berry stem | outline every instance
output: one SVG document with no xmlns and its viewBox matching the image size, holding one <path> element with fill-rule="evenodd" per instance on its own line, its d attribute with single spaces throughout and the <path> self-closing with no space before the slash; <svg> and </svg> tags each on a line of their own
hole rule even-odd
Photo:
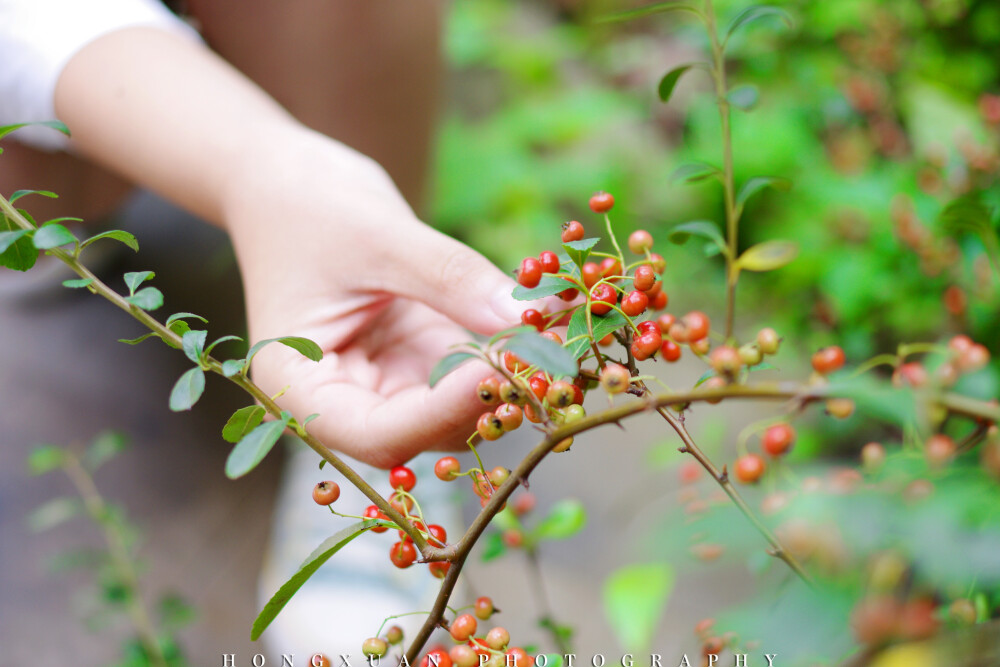
<svg viewBox="0 0 1000 667">
<path fill-rule="evenodd" d="M 624 256 L 613 230 L 609 214 L 605 213 L 604 216 L 607 233 L 617 253 L 617 258 L 619 262 L 619 266 L 625 267 Z"/>
</svg>

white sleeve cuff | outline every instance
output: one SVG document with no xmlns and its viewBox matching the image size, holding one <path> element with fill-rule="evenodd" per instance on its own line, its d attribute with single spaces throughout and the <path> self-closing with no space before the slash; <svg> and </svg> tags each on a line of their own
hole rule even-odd
<svg viewBox="0 0 1000 667">
<path fill-rule="evenodd" d="M 86 45 L 104 35 L 124 28 L 142 26 L 161 28 L 199 41 L 197 32 L 156 0 L 0 0 L 0 125 L 55 120 L 54 97 L 57 80 L 69 60 Z M 43 127 L 26 127 L 11 136 L 24 143 L 48 150 L 65 149 L 69 140 L 57 131 Z"/>
</svg>

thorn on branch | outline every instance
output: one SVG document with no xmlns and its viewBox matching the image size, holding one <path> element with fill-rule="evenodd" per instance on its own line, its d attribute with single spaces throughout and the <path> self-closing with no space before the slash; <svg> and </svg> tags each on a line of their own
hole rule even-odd
<svg viewBox="0 0 1000 667">
<path fill-rule="evenodd" d="M 678 452 L 682 454 L 685 454 L 690 453 L 690 449 L 685 445 L 678 448 Z"/>
<path fill-rule="evenodd" d="M 727 466 L 728 465 L 724 464 L 721 472 L 718 478 L 718 483 L 723 484 L 728 483 L 729 480 Z"/>
</svg>

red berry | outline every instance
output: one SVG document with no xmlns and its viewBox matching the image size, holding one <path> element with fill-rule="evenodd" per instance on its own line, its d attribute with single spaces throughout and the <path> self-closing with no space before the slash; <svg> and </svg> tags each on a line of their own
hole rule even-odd
<svg viewBox="0 0 1000 667">
<path fill-rule="evenodd" d="M 661 291 L 653 300 L 651 305 L 654 310 L 661 310 L 667 307 L 668 303 L 668 297 L 667 293 Z"/>
<path fill-rule="evenodd" d="M 650 262 L 655 272 L 662 275 L 664 272 L 666 267 L 666 263 L 663 257 L 656 253 L 652 253 L 650 257 Z"/>
<path fill-rule="evenodd" d="M 695 354 L 703 356 L 709 352 L 710 346 L 710 341 L 706 338 L 695 341 L 689 341 L 689 347 Z"/>
<path fill-rule="evenodd" d="M 601 262 L 600 267 L 603 278 L 608 279 L 622 274 L 622 268 L 621 263 L 616 259 L 610 258 L 606 258 Z"/>
<path fill-rule="evenodd" d="M 424 523 L 418 519 L 413 519 L 410 523 L 418 532 L 425 533 L 428 531 Z M 405 531 L 400 528 L 397 532 L 400 541 L 412 541 Z"/>
<path fill-rule="evenodd" d="M 525 417 L 531 422 L 536 424 L 541 422 L 542 420 L 535 409 L 532 404 L 528 403 L 523 408 L 523 412 Z"/>
<path fill-rule="evenodd" d="M 699 463 L 692 461 L 685 461 L 678 469 L 680 481 L 683 484 L 691 484 L 698 481 L 700 479 L 702 472 L 702 468 Z"/>
<path fill-rule="evenodd" d="M 650 233 L 645 230 L 637 230 L 630 235 L 628 241 L 628 246 L 631 252 L 638 255 L 643 255 L 653 247 L 653 239 Z"/>
<path fill-rule="evenodd" d="M 444 561 L 435 561 L 428 564 L 430 573 L 436 578 L 443 579 L 450 568 L 450 562 Z"/>
<path fill-rule="evenodd" d="M 543 332 L 539 335 L 561 346 L 563 342 L 561 337 L 553 331 L 549 330 Z"/>
<path fill-rule="evenodd" d="M 652 285 L 649 289 L 643 290 L 650 299 L 651 301 L 656 299 L 662 292 L 662 288 L 663 284 L 662 280 L 655 280 Z"/>
<path fill-rule="evenodd" d="M 659 333 L 659 328 L 656 322 L 649 320 L 645 320 L 647 321 L 640 322 L 636 324 L 636 328 L 640 335 L 651 333 Z"/>
<path fill-rule="evenodd" d="M 514 529 L 503 531 L 502 536 L 502 540 L 505 545 L 511 548 L 520 548 L 523 544 L 523 534 L 520 530 Z M 572 438 L 567 439 L 572 441 Z"/>
<path fill-rule="evenodd" d="M 523 259 L 517 275 L 518 282 L 523 286 L 529 288 L 534 288 L 539 284 L 543 273 L 541 264 L 538 259 L 531 257 Z"/>
<path fill-rule="evenodd" d="M 492 441 L 497 439 L 504 434 L 503 424 L 499 417 L 495 414 L 491 412 L 486 412 L 481 415 L 477 422 L 477 433 L 485 440 Z"/>
<path fill-rule="evenodd" d="M 328 506 L 337 500 L 340 496 L 340 489 L 339 485 L 332 481 L 323 481 L 316 484 L 312 493 L 313 500 L 318 504 L 322 506 Z"/>
<path fill-rule="evenodd" d="M 488 377 L 480 382 L 477 388 L 477 395 L 481 402 L 487 405 L 494 405 L 498 403 L 500 399 L 499 395 L 500 381 L 494 377 Z"/>
<path fill-rule="evenodd" d="M 582 405 L 584 399 L 584 395 L 583 390 L 578 384 L 574 383 L 572 384 L 573 396 L 573 404 L 578 405 Z"/>
<path fill-rule="evenodd" d="M 520 406 L 525 404 L 527 400 L 527 389 L 520 381 L 512 382 L 508 380 L 504 380 L 500 386 L 500 398 L 503 403 L 508 403 Z"/>
<path fill-rule="evenodd" d="M 842 368 L 845 362 L 845 355 L 843 350 L 838 346 L 830 346 L 821 349 L 814 354 L 812 358 L 812 365 L 815 371 L 823 375 L 829 374 Z"/>
<path fill-rule="evenodd" d="M 521 316 L 522 325 L 535 327 L 539 332 L 544 329 L 545 323 L 543 314 L 539 311 L 535 309 L 526 309 Z"/>
<path fill-rule="evenodd" d="M 394 493 L 390 499 L 390 505 L 398 512 L 404 515 L 408 515 L 415 505 L 412 497 L 398 494 L 399 493 Z"/>
<path fill-rule="evenodd" d="M 955 456 L 956 450 L 956 444 L 952 438 L 943 434 L 933 434 L 927 441 L 925 445 L 925 457 L 929 465 L 933 467 L 940 467 L 947 463 Z"/>
<path fill-rule="evenodd" d="M 560 270 L 560 262 L 557 254 L 551 251 L 544 251 L 539 255 L 539 259 L 544 273 L 558 274 Z"/>
<path fill-rule="evenodd" d="M 455 667 L 476 667 L 479 662 L 479 657 L 475 650 L 466 644 L 459 644 L 452 647 L 449 653 Z"/>
<path fill-rule="evenodd" d="M 389 476 L 390 486 L 394 489 L 399 489 L 401 486 L 403 490 L 408 492 L 413 489 L 417 481 L 416 477 L 412 470 L 404 466 L 398 466 L 391 469 Z"/>
<path fill-rule="evenodd" d="M 695 342 L 703 339 L 708 336 L 710 328 L 710 321 L 707 315 L 700 311 L 691 311 L 682 318 L 687 330 L 686 342 Z"/>
<path fill-rule="evenodd" d="M 613 344 L 615 340 L 614 336 L 611 332 L 598 341 L 598 345 L 603 347 L 607 347 Z"/>
<path fill-rule="evenodd" d="M 717 374 L 731 377 L 737 373 L 743 365 L 738 352 L 734 347 L 726 345 L 721 345 L 712 350 L 709 360 L 710 364 Z"/>
<path fill-rule="evenodd" d="M 633 285 L 635 289 L 645 292 L 651 291 L 657 282 L 656 275 L 651 266 L 647 264 L 643 264 L 636 268 L 633 278 Z M 655 297 L 655 295 L 646 294 Z"/>
<path fill-rule="evenodd" d="M 403 641 L 404 636 L 403 629 L 397 625 L 392 625 L 386 632 L 386 638 L 389 643 L 393 645 L 396 645 Z"/>
<path fill-rule="evenodd" d="M 653 356 L 659 349 L 663 339 L 657 330 L 656 332 L 645 333 L 633 340 L 631 347 L 632 354 L 636 360 L 641 361 Z"/>
<path fill-rule="evenodd" d="M 761 449 L 772 457 L 777 457 L 787 453 L 791 448 L 795 440 L 796 434 L 794 428 L 789 424 L 785 422 L 780 422 L 769 427 L 764 433 L 761 440 Z"/>
<path fill-rule="evenodd" d="M 764 459 L 756 454 L 748 454 L 738 459 L 735 464 L 734 471 L 737 480 L 745 484 L 751 484 L 755 483 L 761 478 L 764 473 L 766 466 Z"/>
<path fill-rule="evenodd" d="M 548 380 L 543 372 L 537 372 L 528 379 L 529 388 L 539 401 L 544 400 L 549 384 Z"/>
<path fill-rule="evenodd" d="M 587 262 L 582 266 L 581 273 L 584 284 L 588 289 L 598 282 L 602 277 L 602 272 L 600 267 L 597 263 L 591 262 Z"/>
<path fill-rule="evenodd" d="M 568 302 L 574 300 L 578 294 L 578 289 L 570 288 L 558 293 L 557 296 L 564 301 Z"/>
<path fill-rule="evenodd" d="M 956 355 L 960 355 L 964 353 L 974 345 L 974 343 L 968 335 L 961 334 L 955 336 L 949 341 L 948 346 Z"/>
<path fill-rule="evenodd" d="M 447 535 L 446 531 L 442 526 L 435 524 L 428 525 L 426 531 L 430 537 L 428 541 L 435 546 L 445 546 L 447 543 Z"/>
<path fill-rule="evenodd" d="M 453 638 L 459 642 L 464 642 L 474 635 L 477 629 L 478 625 L 476 618 L 473 615 L 465 613 L 458 616 L 452 623 L 450 628 L 450 632 Z"/>
<path fill-rule="evenodd" d="M 611 194 L 601 191 L 594 194 L 589 201 L 589 205 L 592 211 L 599 214 L 608 212 L 614 206 L 614 198 Z"/>
<path fill-rule="evenodd" d="M 679 345 L 670 340 L 664 340 L 661 346 L 661 354 L 663 359 L 669 362 L 674 362 L 680 359 L 682 351 Z"/>
<path fill-rule="evenodd" d="M 622 311 L 630 317 L 636 317 L 646 310 L 649 300 L 645 293 L 638 291 L 631 291 L 623 299 L 621 305 Z"/>
<path fill-rule="evenodd" d="M 461 470 L 460 463 L 457 458 L 450 456 L 444 456 L 436 462 L 434 470 L 436 477 L 443 481 L 452 481 Z"/>
<path fill-rule="evenodd" d="M 499 406 L 494 414 L 500 421 L 504 432 L 516 430 L 521 425 L 523 418 L 523 413 L 520 407 L 516 405 L 508 403 L 504 403 Z"/>
<path fill-rule="evenodd" d="M 364 517 L 366 520 L 375 519 L 388 520 L 388 517 L 375 505 L 369 505 L 364 512 Z M 372 533 L 383 533 L 387 531 L 389 527 L 383 526 L 376 526 L 370 529 Z"/>
<path fill-rule="evenodd" d="M 511 471 L 503 466 L 496 466 L 489 472 L 487 476 L 490 482 L 494 487 L 498 488 L 509 478 Z"/>
<path fill-rule="evenodd" d="M 590 293 L 592 301 L 590 307 L 593 314 L 598 316 L 605 315 L 612 310 L 612 306 L 617 303 L 617 293 L 615 289 L 607 283 L 603 283 L 592 288 Z"/>
<path fill-rule="evenodd" d="M 520 493 L 514 504 L 513 509 L 514 513 L 518 516 L 522 516 L 531 512 L 534 508 L 536 504 L 536 500 L 535 495 L 525 490 L 524 492 Z"/>
<path fill-rule="evenodd" d="M 676 318 L 671 314 L 665 313 L 658 316 L 655 320 L 660 330 L 663 334 L 667 334 L 670 328 L 676 323 Z"/>
<path fill-rule="evenodd" d="M 409 541 L 401 541 L 394 544 L 390 550 L 390 560 L 397 568 L 404 569 L 410 567 L 416 561 L 417 553 L 414 544 Z"/>
<path fill-rule="evenodd" d="M 450 656 L 444 649 L 439 647 L 428 652 L 420 662 L 420 667 L 452 667 L 452 661 Z M 432 566 L 437 565 L 451 565 L 448 563 L 431 563 Z M 447 567 L 444 567 L 445 571 L 447 571 Z M 432 572 L 434 571 L 432 567 Z"/>
<path fill-rule="evenodd" d="M 510 665 L 510 667 L 533 667 L 534 663 L 534 658 L 527 653 L 522 647 L 512 647 L 506 653 L 505 665 Z"/>
<path fill-rule="evenodd" d="M 488 620 L 493 614 L 495 610 L 493 602 L 490 597 L 482 596 L 477 598 L 474 605 L 475 615 L 481 620 Z"/>
<path fill-rule="evenodd" d="M 585 236 L 585 231 L 583 225 L 577 221 L 570 221 L 563 224 L 563 229 L 561 237 L 563 243 L 582 240 Z"/>
<path fill-rule="evenodd" d="M 899 387 L 910 386 L 908 387 L 918 388 L 926 385 L 929 379 L 929 375 L 923 365 L 918 362 L 908 362 L 900 365 L 894 372 L 892 378 L 893 385 Z"/>
<path fill-rule="evenodd" d="M 529 365 L 515 354 L 509 350 L 504 352 L 503 359 L 506 369 L 512 373 L 517 373 L 529 367 Z"/>
<path fill-rule="evenodd" d="M 980 344 L 974 344 L 960 356 L 957 362 L 958 369 L 962 372 L 972 372 L 978 370 L 983 367 L 989 362 L 990 354 L 987 348 Z"/>
<path fill-rule="evenodd" d="M 601 385 L 608 394 L 616 394 L 624 392 L 629 388 L 631 378 L 631 374 L 624 366 L 614 363 L 608 363 L 601 373 Z"/>
<path fill-rule="evenodd" d="M 573 404 L 575 396 L 574 385 L 568 382 L 560 380 L 552 383 L 549 387 L 545 395 L 549 405 L 555 408 L 563 408 Z"/>
</svg>

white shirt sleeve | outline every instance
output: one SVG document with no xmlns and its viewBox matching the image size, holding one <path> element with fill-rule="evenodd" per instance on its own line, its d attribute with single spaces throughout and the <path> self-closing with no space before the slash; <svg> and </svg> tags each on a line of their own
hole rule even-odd
<svg viewBox="0 0 1000 667">
<path fill-rule="evenodd" d="M 55 120 L 54 95 L 57 81 L 64 67 L 79 50 L 101 36 L 126 27 L 147 26 L 159 28 L 200 40 L 196 31 L 172 13 L 157 0 L 0 0 L 0 126 L 17 123 Z M 26 143 L 49 150 L 65 149 L 68 141 L 60 132 L 44 127 L 27 127 L 10 136 Z"/>
</svg>

